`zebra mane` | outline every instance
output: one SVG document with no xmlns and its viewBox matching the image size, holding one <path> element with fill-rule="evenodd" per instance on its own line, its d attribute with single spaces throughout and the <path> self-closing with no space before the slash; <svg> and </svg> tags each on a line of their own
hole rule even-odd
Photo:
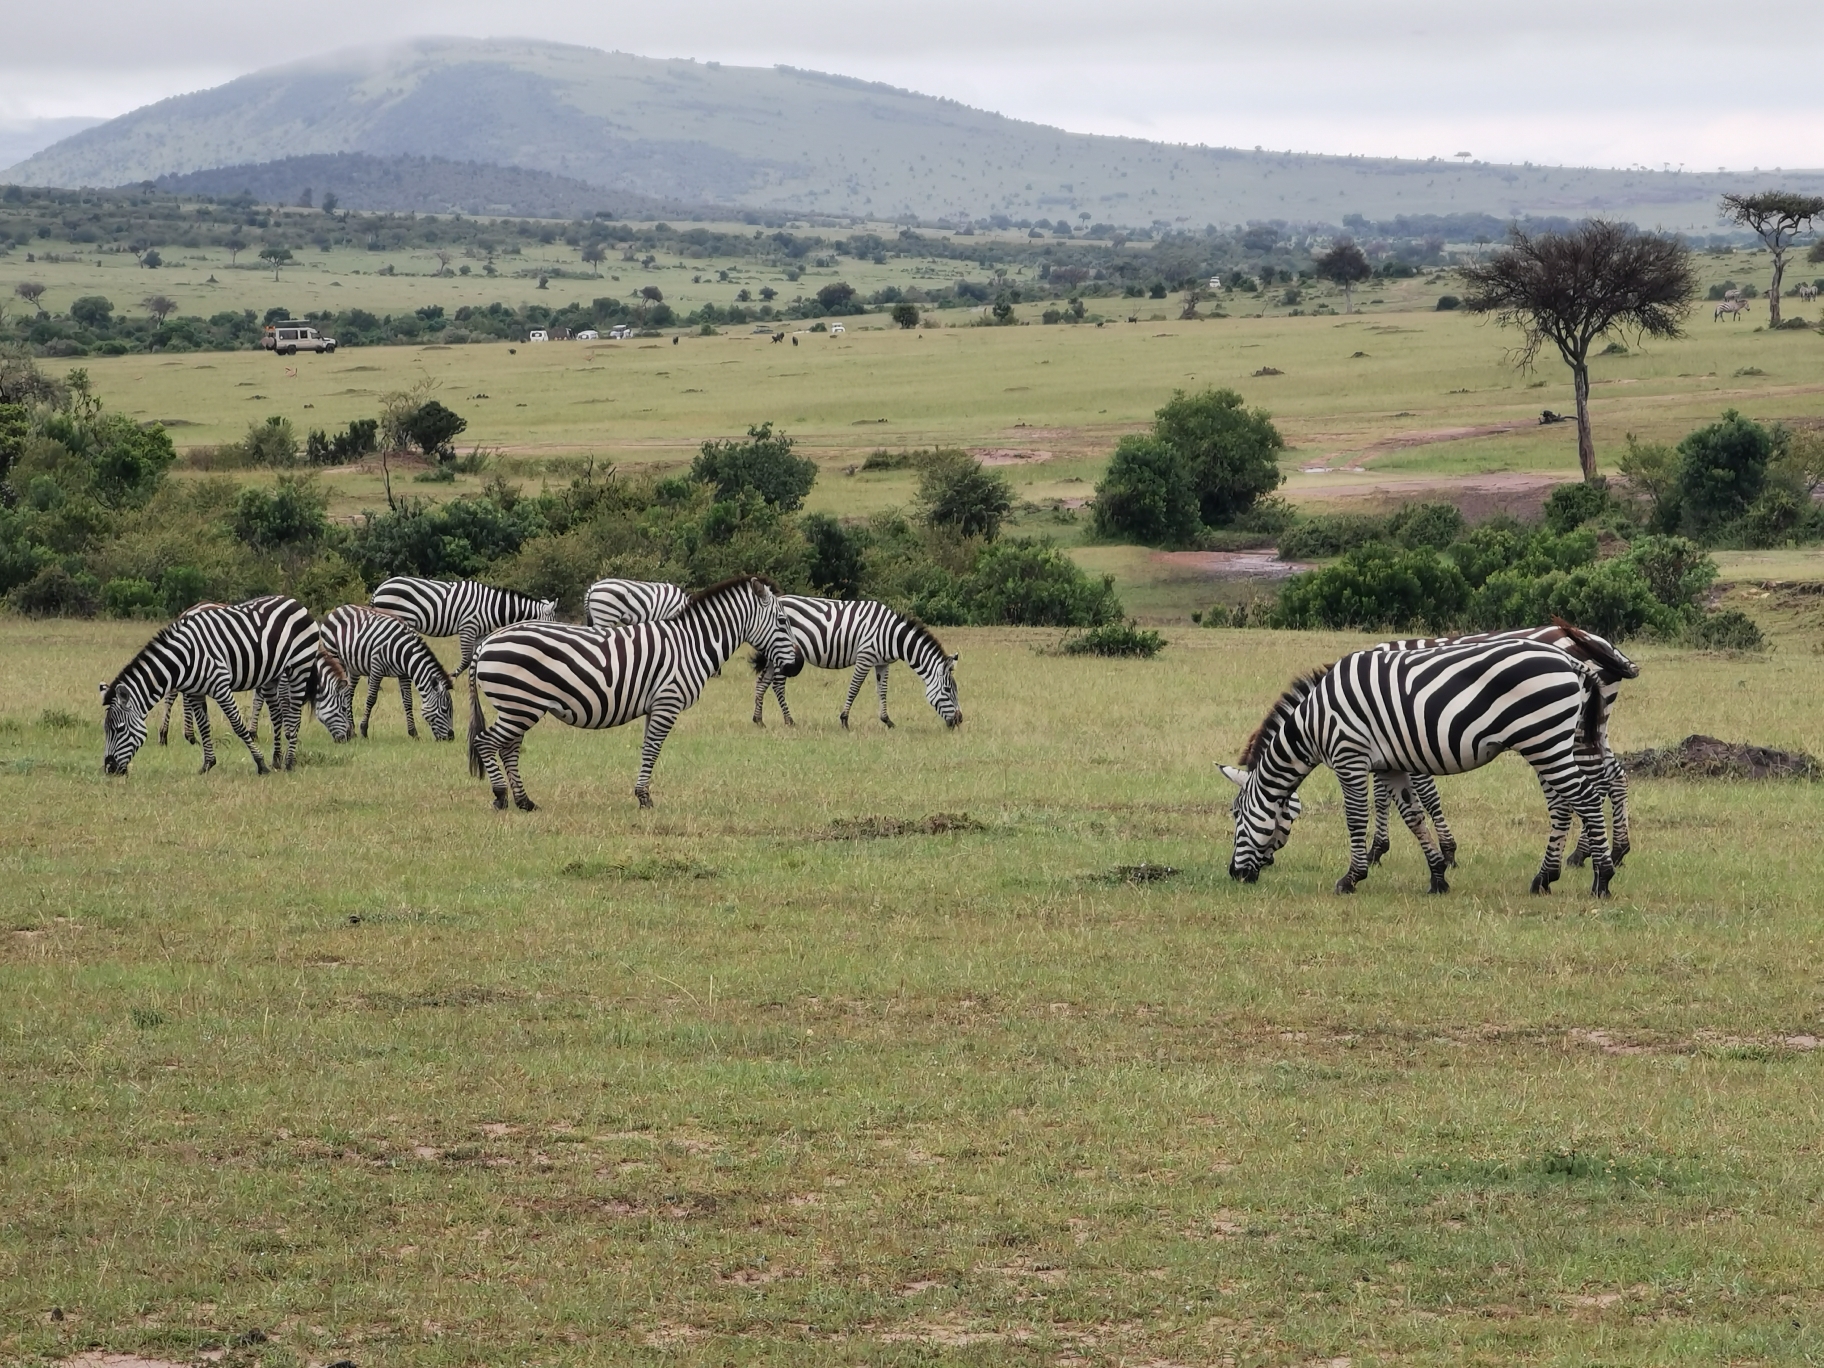
<svg viewBox="0 0 1824 1368">
<path fill-rule="evenodd" d="M 1294 679 L 1288 686 L 1247 740 L 1238 762 L 1240 768 L 1251 769 L 1256 766 L 1292 711 L 1308 696 L 1317 683 L 1331 671 L 1332 665 L 1326 664 Z"/>
<path fill-rule="evenodd" d="M 779 592 L 777 585 L 767 577 L 759 575 L 737 575 L 690 594 L 686 606 L 687 610 L 753 583 L 763 585 L 776 596 Z"/>
<path fill-rule="evenodd" d="M 901 613 L 899 617 L 911 628 L 915 640 L 927 644 L 940 656 L 948 655 L 929 627 L 917 618 L 909 614 Z"/>
<path fill-rule="evenodd" d="M 189 614 L 187 613 L 162 626 L 155 634 L 117 673 L 107 686 L 107 692 L 111 694 L 123 678 L 127 677 L 154 648 L 164 645 L 172 638 L 179 626 Z M 196 605 L 200 607 L 210 605 Z"/>
</svg>

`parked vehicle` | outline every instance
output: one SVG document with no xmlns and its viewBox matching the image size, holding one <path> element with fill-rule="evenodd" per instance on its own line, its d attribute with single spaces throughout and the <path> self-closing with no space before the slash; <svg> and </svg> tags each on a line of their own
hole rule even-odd
<svg viewBox="0 0 1824 1368">
<path fill-rule="evenodd" d="M 837 324 L 830 327 L 829 331 L 831 336 L 835 336 L 844 334 L 846 330 L 843 324 Z"/>
<path fill-rule="evenodd" d="M 611 329 L 608 335 L 609 340 L 625 340 L 633 336 L 634 330 L 631 325 L 618 325 Z"/>
<path fill-rule="evenodd" d="M 333 353 L 337 346 L 336 339 L 322 336 L 308 324 L 290 321 L 265 326 L 262 338 L 262 347 L 281 355 L 291 356 L 302 350 L 320 353 Z"/>
<path fill-rule="evenodd" d="M 599 332 L 594 329 L 586 329 L 575 333 L 575 339 L 581 341 L 590 341 L 599 340 L 600 336 Z"/>
<path fill-rule="evenodd" d="M 530 330 L 528 341 L 531 343 L 544 343 L 550 341 L 548 330 Z"/>
</svg>

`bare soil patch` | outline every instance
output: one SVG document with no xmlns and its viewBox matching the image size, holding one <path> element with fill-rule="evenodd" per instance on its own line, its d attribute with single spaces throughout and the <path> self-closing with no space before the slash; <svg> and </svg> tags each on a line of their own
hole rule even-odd
<svg viewBox="0 0 1824 1368">
<path fill-rule="evenodd" d="M 1275 551 L 1268 549 L 1245 551 L 1179 552 L 1156 552 L 1152 558 L 1157 562 L 1211 578 L 1256 578 L 1275 579 L 1286 578 L 1313 568 L 1308 565 L 1277 560 Z"/>
<path fill-rule="evenodd" d="M 167 1360 L 146 1358 L 135 1354 L 115 1354 L 92 1350 L 77 1355 L 60 1363 L 57 1368 L 191 1368 L 191 1366 Z"/>
<path fill-rule="evenodd" d="M 1811 780 L 1824 778 L 1824 766 L 1808 754 L 1724 741 L 1696 733 L 1674 747 L 1644 750 L 1619 757 L 1631 775 L 1642 777 L 1660 777 L 1758 780 L 1795 778 Z"/>
<path fill-rule="evenodd" d="M 1482 521 L 1497 513 L 1506 513 L 1525 520 L 1536 519 L 1552 489 L 1572 476 L 1522 472 L 1502 472 L 1470 477 L 1415 476 L 1410 478 L 1389 478 L 1370 485 L 1356 483 L 1300 488 L 1297 493 L 1298 500 L 1348 499 L 1390 507 L 1424 498 L 1439 498 L 1456 505 L 1470 522 Z"/>
<path fill-rule="evenodd" d="M 1359 470 L 1377 456 L 1427 445 L 1466 440 L 1526 430 L 1538 425 L 1537 420 L 1529 418 L 1495 423 L 1404 431 L 1374 440 L 1364 447 L 1332 453 L 1325 456 L 1321 463 L 1303 468 L 1310 474 L 1329 469 Z"/>
<path fill-rule="evenodd" d="M 837 819 L 829 824 L 827 839 L 845 840 L 878 839 L 917 835 L 937 835 L 986 830 L 985 824 L 964 813 L 934 813 L 922 818 L 906 819 L 875 816 Z"/>
<path fill-rule="evenodd" d="M 994 466 L 1040 463 L 1053 460 L 1053 452 L 1046 450 L 993 447 L 989 448 L 970 448 L 970 452 L 983 466 Z"/>
</svg>

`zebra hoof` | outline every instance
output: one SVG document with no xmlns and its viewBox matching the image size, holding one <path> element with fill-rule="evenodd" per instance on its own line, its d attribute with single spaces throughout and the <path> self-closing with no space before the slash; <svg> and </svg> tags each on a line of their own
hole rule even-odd
<svg viewBox="0 0 1824 1368">
<path fill-rule="evenodd" d="M 1552 880 L 1548 879 L 1543 873 L 1535 874 L 1530 890 L 1533 895 L 1550 895 Z"/>
<path fill-rule="evenodd" d="M 1606 873 L 1598 869 L 1595 873 L 1592 880 L 1592 895 L 1600 899 L 1606 899 L 1611 896 L 1610 887 L 1612 872 Z"/>
<path fill-rule="evenodd" d="M 1453 868 L 1457 866 L 1457 846 L 1453 844 L 1441 846 L 1440 851 L 1446 868 Z"/>
<path fill-rule="evenodd" d="M 1390 850 L 1390 843 L 1377 841 L 1368 849 L 1367 860 L 1370 865 L 1379 865 L 1382 857 Z"/>
<path fill-rule="evenodd" d="M 1347 875 L 1337 881 L 1335 885 L 1335 892 L 1342 895 L 1352 895 L 1356 888 L 1357 879 Z"/>
<path fill-rule="evenodd" d="M 1569 867 L 1580 868 L 1585 864 L 1587 857 L 1587 852 L 1580 848 L 1573 851 L 1567 858 L 1566 862 Z"/>
<path fill-rule="evenodd" d="M 848 716 L 846 713 L 839 716 L 840 725 L 845 730 L 849 730 L 849 723 Z"/>
<path fill-rule="evenodd" d="M 538 807 L 528 796 L 521 794 L 516 797 L 514 801 L 517 807 L 522 811 L 535 811 Z"/>
<path fill-rule="evenodd" d="M 1444 894 L 1450 892 L 1450 886 L 1440 870 L 1433 873 L 1428 892 L 1432 894 Z"/>
<path fill-rule="evenodd" d="M 497 810 L 506 810 L 508 806 L 508 796 L 504 790 L 496 790 L 493 795 L 493 807 Z"/>
<path fill-rule="evenodd" d="M 634 790 L 639 806 L 643 809 L 649 809 L 654 807 L 648 791 L 639 789 Z"/>
<path fill-rule="evenodd" d="M 1615 869 L 1620 868 L 1631 847 L 1624 843 L 1615 846 L 1612 853 L 1612 864 Z"/>
<path fill-rule="evenodd" d="M 880 719 L 881 723 L 888 729 L 894 729 L 895 723 L 888 717 L 883 715 Z"/>
</svg>

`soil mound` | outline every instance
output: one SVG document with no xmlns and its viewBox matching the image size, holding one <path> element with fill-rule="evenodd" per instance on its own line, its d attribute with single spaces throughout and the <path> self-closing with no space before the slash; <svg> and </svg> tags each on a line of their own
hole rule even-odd
<svg viewBox="0 0 1824 1368">
<path fill-rule="evenodd" d="M 1699 733 L 1688 737 L 1677 746 L 1645 750 L 1620 757 L 1630 776 L 1744 779 L 1771 779 L 1796 778 L 1812 780 L 1824 778 L 1824 766 L 1808 754 L 1722 741 Z"/>
</svg>

